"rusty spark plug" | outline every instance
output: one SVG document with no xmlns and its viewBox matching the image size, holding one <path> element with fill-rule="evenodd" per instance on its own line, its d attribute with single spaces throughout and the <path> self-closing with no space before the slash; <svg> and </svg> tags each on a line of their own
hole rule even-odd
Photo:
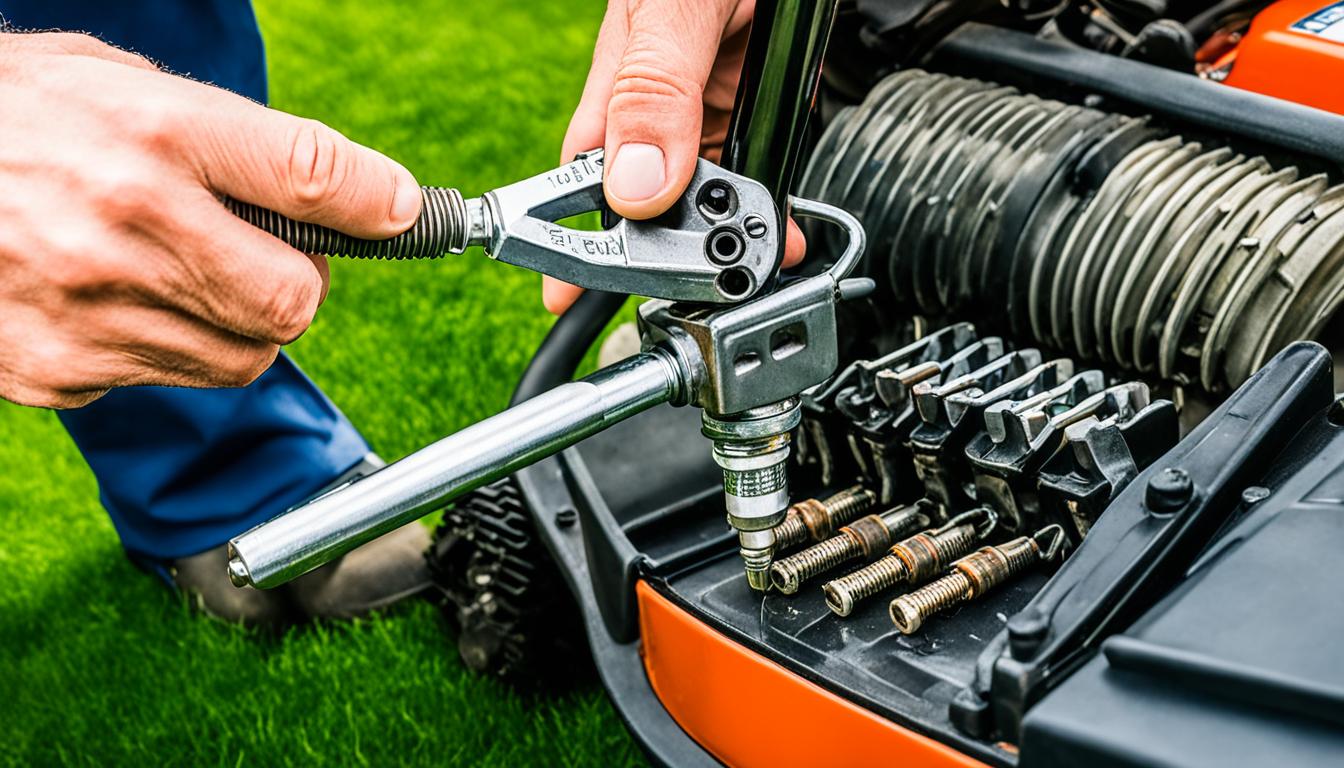
<svg viewBox="0 0 1344 768">
<path fill-rule="evenodd" d="M 881 591 L 901 583 L 919 584 L 942 572 L 955 560 L 963 556 L 995 527 L 996 518 L 990 508 L 982 507 L 957 516 L 940 528 L 924 531 L 897 543 L 882 558 L 854 572 L 826 583 L 823 587 L 828 607 L 839 616 L 849 616 L 858 602 Z"/>
<path fill-rule="evenodd" d="M 774 528 L 776 552 L 810 542 L 820 542 L 834 535 L 837 526 L 848 523 L 870 508 L 876 501 L 876 495 L 861 485 L 856 485 L 823 499 L 807 499 L 790 505 L 786 512 L 785 520 Z"/>
<path fill-rule="evenodd" d="M 1052 559 L 1058 555 L 1064 543 L 1064 531 L 1059 525 L 1050 525 L 1027 537 L 1021 537 L 996 546 L 985 547 L 955 562 L 949 574 L 923 587 L 894 599 L 890 605 L 890 615 L 898 630 L 905 635 L 915 633 L 927 618 L 950 607 L 977 598 L 1036 563 Z"/>
<path fill-rule="evenodd" d="M 775 587 L 785 594 L 795 594 L 803 582 L 823 572 L 846 562 L 859 558 L 871 559 L 891 545 L 893 539 L 928 525 L 929 519 L 920 504 L 897 507 L 880 514 L 869 515 L 841 528 L 836 535 L 795 554 L 777 561 L 771 567 L 771 576 Z"/>
</svg>

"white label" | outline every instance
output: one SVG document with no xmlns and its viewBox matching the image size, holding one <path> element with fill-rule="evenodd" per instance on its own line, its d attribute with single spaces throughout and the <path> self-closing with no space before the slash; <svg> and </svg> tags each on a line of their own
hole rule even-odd
<svg viewBox="0 0 1344 768">
<path fill-rule="evenodd" d="M 1312 34 L 1331 41 L 1344 43 L 1344 0 L 1317 11 L 1292 25 L 1291 30 Z"/>
</svg>

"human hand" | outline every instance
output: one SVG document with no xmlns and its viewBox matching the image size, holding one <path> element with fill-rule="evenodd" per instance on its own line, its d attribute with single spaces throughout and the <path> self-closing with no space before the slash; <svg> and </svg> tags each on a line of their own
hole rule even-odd
<svg viewBox="0 0 1344 768">
<path fill-rule="evenodd" d="M 717 161 L 728 130 L 747 42 L 755 0 L 610 0 L 597 40 L 592 68 L 563 144 L 562 162 L 568 162 L 577 154 L 603 145 L 607 161 L 605 187 L 607 202 L 615 213 L 630 219 L 647 219 L 665 212 L 689 185 L 698 156 Z M 543 303 L 552 313 L 564 312 L 582 292 L 576 287 L 546 276 L 543 280 Z M 790 220 L 784 264 L 789 267 L 801 261 L 806 246 L 802 234 Z"/>
<path fill-rule="evenodd" d="M 304 333 L 326 293 L 329 275 L 324 257 L 304 255 L 228 213 L 217 197 L 225 195 L 362 237 L 387 238 L 407 229 L 419 215 L 422 193 L 407 169 L 321 124 L 269 109 L 225 91 L 158 71 L 149 61 L 82 35 L 4 33 L 0 43 L 0 233 L 0 397 L 22 404 L 62 408 L 87 404 L 111 388 L 131 385 L 242 386 L 269 368 L 280 347 Z"/>
</svg>

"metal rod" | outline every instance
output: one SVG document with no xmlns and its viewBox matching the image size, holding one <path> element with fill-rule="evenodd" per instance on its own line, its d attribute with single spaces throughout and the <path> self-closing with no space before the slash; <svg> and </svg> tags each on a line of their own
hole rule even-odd
<svg viewBox="0 0 1344 768">
<path fill-rule="evenodd" d="M 408 522 L 427 514 L 447 501 L 551 455 L 630 416 L 677 397 L 681 386 L 681 372 L 670 355 L 656 348 L 605 368 L 579 381 L 567 383 L 436 442 L 360 480 L 305 503 L 229 541 L 229 572 L 234 585 L 267 588 L 286 582 Z"/>
<path fill-rule="evenodd" d="M 780 206 L 784 205 L 791 188 L 819 80 L 826 45 L 839 0 L 758 0 L 735 104 L 722 156 L 723 167 L 763 183 Z M 777 259 L 783 260 L 783 239 Z"/>
</svg>

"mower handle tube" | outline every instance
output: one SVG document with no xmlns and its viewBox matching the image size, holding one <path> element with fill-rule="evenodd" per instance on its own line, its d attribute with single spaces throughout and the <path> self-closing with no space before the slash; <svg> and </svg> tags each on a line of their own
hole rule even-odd
<svg viewBox="0 0 1344 768">
<path fill-rule="evenodd" d="M 340 486 L 230 540 L 228 573 L 235 586 L 274 587 L 322 565 L 379 536 L 427 514 L 445 502 L 549 456 L 642 411 L 679 397 L 682 379 L 676 362 L 665 352 L 656 348 L 600 370 L 581 380 L 559 386 L 445 438 L 351 484 Z"/>
</svg>

